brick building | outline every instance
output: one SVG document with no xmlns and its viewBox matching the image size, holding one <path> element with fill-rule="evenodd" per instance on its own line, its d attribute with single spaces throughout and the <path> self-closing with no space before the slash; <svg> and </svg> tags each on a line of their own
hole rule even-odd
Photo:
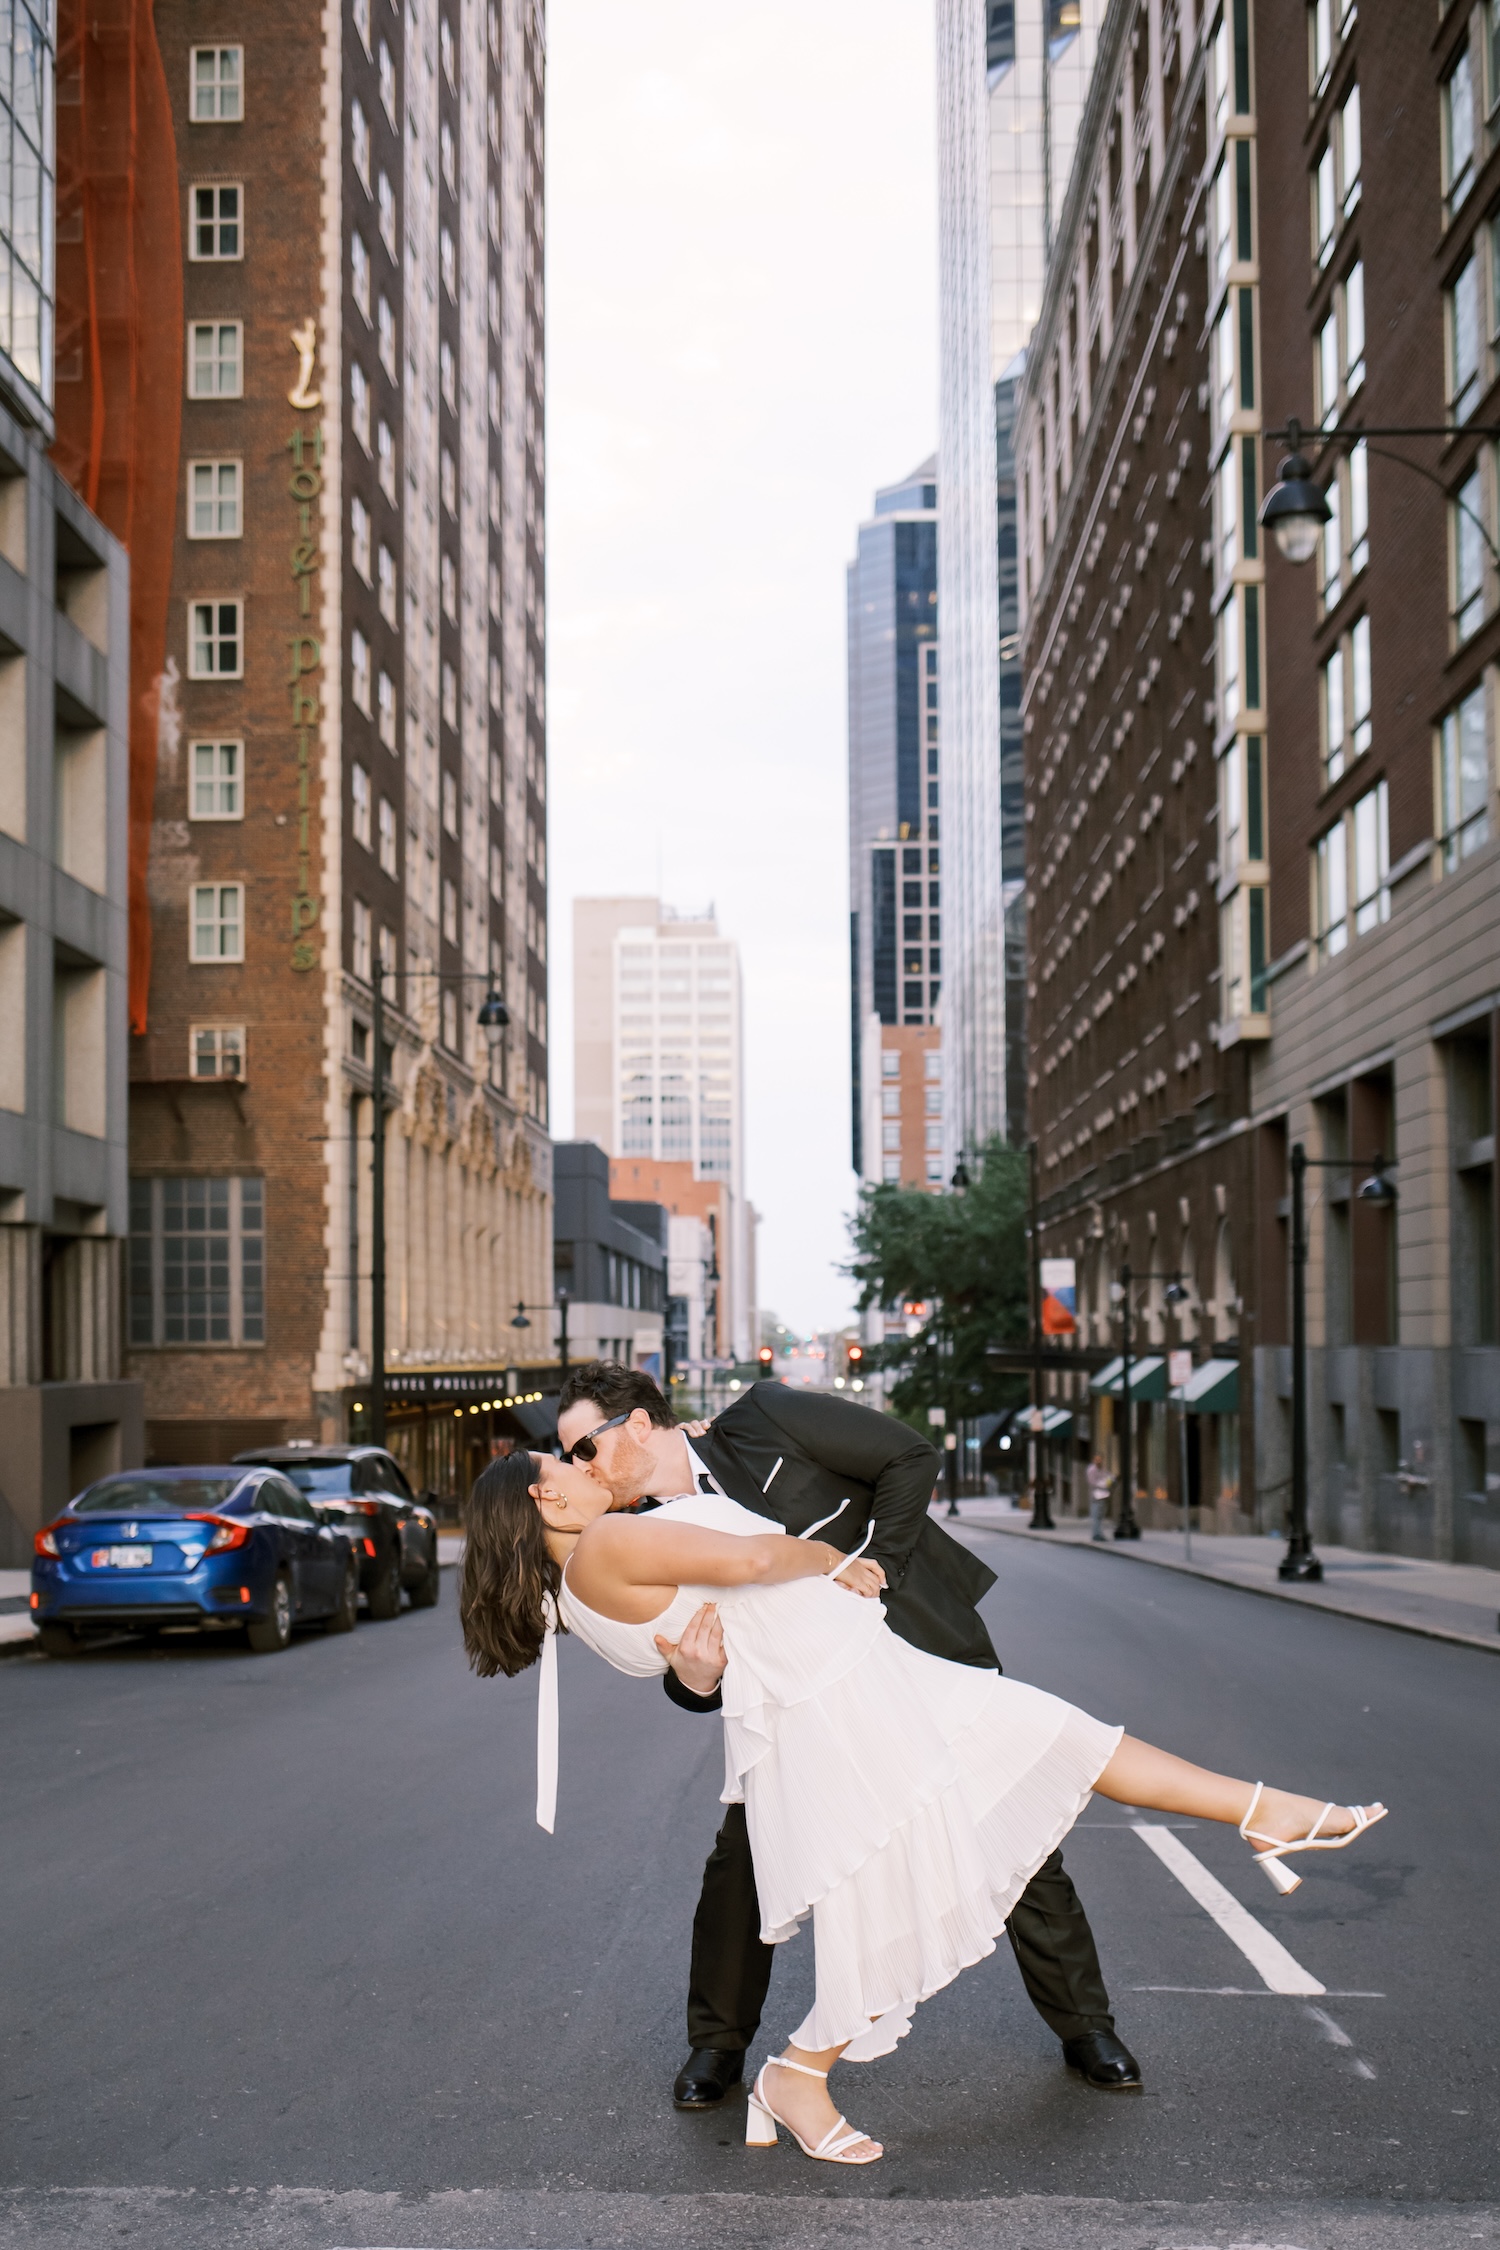
<svg viewBox="0 0 1500 2250">
<path fill-rule="evenodd" d="M 1489 434 L 1407 439 L 1380 434 L 1392 426 L 1499 425 L 1500 28 L 1493 6 L 1355 8 L 1350 0 L 1255 0 L 1247 36 L 1287 83 L 1254 119 L 1268 420 L 1340 429 L 1337 440 L 1311 450 L 1333 514 L 1311 564 L 1296 567 L 1273 552 L 1265 565 L 1269 786 L 1265 850 L 1268 1043 L 1257 1048 L 1252 1089 L 1268 1218 L 1260 1234 L 1257 1443 L 1270 1482 L 1287 1477 L 1289 1434 L 1286 1228 L 1268 1215 L 1296 1140 L 1322 1165 L 1308 1176 L 1309 1491 L 1315 1532 L 1346 1543 L 1500 1565 L 1500 1382 L 1494 1153 L 1500 891 L 1495 769 L 1497 665 L 1497 451 Z M 1395 1207 L 1359 1197 L 1376 1155 L 1394 1160 Z"/>
<path fill-rule="evenodd" d="M 135 19 L 135 74 L 159 106 L 150 135 L 94 131 L 121 79 L 101 28 L 74 6 L 84 184 L 123 161 L 123 197 L 83 196 L 83 208 L 144 212 L 129 243 L 80 235 L 82 272 L 69 309 L 71 429 L 104 428 L 124 397 L 157 399 L 159 428 L 120 427 L 71 473 L 100 482 L 150 580 L 152 527 L 176 524 L 155 614 L 133 614 L 130 1348 L 146 1391 L 147 1457 L 190 1460 L 293 1434 L 344 1436 L 369 1363 L 371 965 L 383 963 L 388 1005 L 388 1365 L 499 1370 L 514 1358 L 513 1303 L 550 1300 L 542 564 L 542 22 L 535 0 L 351 0 L 313 15 L 276 0 L 165 0 Z M 493 1058 L 473 1020 L 491 981 L 510 1008 L 509 1040 Z"/>
<path fill-rule="evenodd" d="M 1041 1254 L 1077 1260 L 1080 1344 L 1119 1351 L 1121 1273 L 1131 1267 L 1138 1506 L 1145 1522 L 1179 1505 L 1178 1445 L 1168 1442 L 1165 1351 L 1234 1362 L 1252 1310 L 1241 1299 L 1255 1244 L 1247 1060 L 1254 1031 L 1225 967 L 1244 908 L 1226 891 L 1217 829 L 1224 766 L 1243 767 L 1260 735 L 1259 559 L 1232 557 L 1207 536 L 1213 482 L 1254 421 L 1254 387 L 1214 391 L 1205 378 L 1204 345 L 1225 315 L 1212 222 L 1234 36 L 1188 0 L 1146 0 L 1108 10 L 1016 413 L 1027 824 L 1029 1103 L 1039 1162 Z M 1241 1529 L 1252 1507 L 1253 1467 L 1235 1411 L 1193 1416 L 1187 1474 L 1204 1528 Z M 1114 1449 L 1116 1375 L 1051 1377 L 1055 1397 L 1074 1411 L 1074 1484 L 1087 1453 Z M 1165 1300 L 1174 1276 L 1188 1293 L 1175 1310 Z M 1216 1406 L 1234 1403 L 1235 1385 L 1216 1384 Z M 1238 666 L 1221 661 L 1237 628 Z"/>
</svg>

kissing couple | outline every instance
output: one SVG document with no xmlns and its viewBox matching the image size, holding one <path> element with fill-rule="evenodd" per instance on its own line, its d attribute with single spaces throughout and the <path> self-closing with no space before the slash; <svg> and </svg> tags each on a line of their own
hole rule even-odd
<svg viewBox="0 0 1500 2250">
<path fill-rule="evenodd" d="M 689 2061 L 675 2088 L 680 2107 L 705 2107 L 737 2080 L 766 1995 L 773 1949 L 812 1918 L 816 1971 L 814 2007 L 779 2056 L 762 2067 L 750 2096 L 747 2144 L 771 2147 L 783 2125 L 809 2157 L 850 2165 L 878 2161 L 883 2147 L 845 2121 L 827 2090 L 832 2067 L 890 2053 L 919 2005 L 989 1953 L 1007 1926 L 1030 1995 L 1089 2084 L 1133 2091 L 1141 2075 L 1115 2032 L 1092 1938 L 1058 1850 L 1093 1791 L 1126 1804 L 1235 1825 L 1278 1890 L 1295 1889 L 1290 1853 L 1343 1848 L 1384 1815 L 1384 1806 L 1340 1806 L 1206 1771 L 1004 1674 L 976 1607 L 995 1576 L 930 1517 L 937 1455 L 900 1421 L 847 1400 L 761 1381 L 690 1438 L 657 1386 L 640 1371 L 596 1361 L 569 1375 L 558 1407 L 562 1458 L 521 1452 L 487 1466 L 469 1497 L 460 1607 L 468 1661 L 481 1676 L 514 1676 L 541 1658 L 538 1819 L 550 1830 L 556 1770 L 555 1633 L 570 1630 L 625 1675 L 662 1675 L 675 1703 L 723 1714 L 726 1819 L 709 1862 L 694 1928 Z"/>
</svg>

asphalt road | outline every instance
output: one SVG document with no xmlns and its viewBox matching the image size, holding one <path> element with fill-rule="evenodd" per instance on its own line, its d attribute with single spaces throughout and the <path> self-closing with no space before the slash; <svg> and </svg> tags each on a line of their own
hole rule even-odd
<svg viewBox="0 0 1500 2250">
<path fill-rule="evenodd" d="M 926 2005 L 896 2056 L 845 2076 L 841 2098 L 890 2153 L 866 2173 L 743 2149 L 743 2099 L 700 2119 L 673 2112 L 690 1912 L 717 1815 L 721 1733 L 568 1643 L 562 1649 L 562 1773 L 556 1837 L 532 1824 L 535 1681 L 478 1683 L 464 1669 L 450 1574 L 440 1607 L 259 1659 L 220 1643 L 0 1666 L 5 1952 L 0 2008 L 6 2099 L 0 2241 L 9 2244 L 521 2245 L 984 2244 L 1408 2246 L 1500 2241 L 1499 1665 L 1493 1657 L 1189 1580 L 976 1532 L 972 1542 L 1003 1574 L 988 1611 L 1007 1668 L 1193 1758 L 1311 1790 L 1390 1801 L 1393 1815 L 1360 1849 L 1317 1863 L 1297 1895 L 1280 1901 L 1230 1831 L 1182 1825 L 1174 1833 L 1327 1992 L 1316 1998 L 1277 1995 L 1117 1808 L 1097 1799 L 1065 1854 L 1095 1925 L 1120 2024 L 1147 2073 L 1144 2098 L 1101 2098 L 1067 2076 L 1005 1949 Z M 778 2044 L 808 2004 L 812 1946 L 784 1948 L 765 2033 Z"/>
</svg>

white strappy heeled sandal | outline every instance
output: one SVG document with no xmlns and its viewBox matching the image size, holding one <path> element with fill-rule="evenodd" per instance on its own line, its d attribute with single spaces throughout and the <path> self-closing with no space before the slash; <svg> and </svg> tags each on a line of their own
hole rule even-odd
<svg viewBox="0 0 1500 2250">
<path fill-rule="evenodd" d="M 746 2147 L 775 2147 L 778 2124 L 792 2133 L 806 2157 L 840 2164 L 859 2165 L 875 2162 L 884 2153 L 879 2144 L 870 2143 L 869 2136 L 851 2127 L 842 2115 L 815 2146 L 807 2143 L 792 2125 L 775 2111 L 767 2097 L 764 2085 L 766 2071 L 772 2067 L 783 2068 L 826 2081 L 829 2073 L 783 2058 L 775 2058 L 762 2066 L 749 2097 L 746 2134 Z M 869 2143 L 873 2153 L 858 2155 L 848 2153 L 859 2143 Z"/>
<path fill-rule="evenodd" d="M 1286 1855 L 1307 1850 L 1340 1850 L 1386 1816 L 1387 1809 L 1382 1803 L 1371 1807 L 1325 1805 L 1305 1837 L 1284 1842 L 1254 1830 L 1251 1825 L 1265 1786 L 1257 1781 L 1250 1805 L 1238 1829 L 1243 1839 L 1267 1848 L 1255 1852 L 1255 1863 L 1262 1868 L 1277 1891 L 1285 1895 L 1299 1887 L 1302 1878 L 1284 1864 Z M 1354 1826 L 1338 1836 L 1321 1836 L 1319 1832 L 1328 1816 L 1338 1810 L 1349 1812 Z"/>
</svg>

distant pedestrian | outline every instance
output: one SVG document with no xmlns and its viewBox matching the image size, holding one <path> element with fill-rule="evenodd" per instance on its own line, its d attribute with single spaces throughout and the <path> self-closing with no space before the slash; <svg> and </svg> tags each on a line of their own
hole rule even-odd
<svg viewBox="0 0 1500 2250">
<path fill-rule="evenodd" d="M 1090 1503 L 1091 1537 L 1094 1542 L 1103 1542 L 1106 1536 L 1103 1526 L 1108 1511 L 1113 1479 L 1104 1466 L 1101 1456 L 1095 1454 L 1086 1472 Z"/>
</svg>

